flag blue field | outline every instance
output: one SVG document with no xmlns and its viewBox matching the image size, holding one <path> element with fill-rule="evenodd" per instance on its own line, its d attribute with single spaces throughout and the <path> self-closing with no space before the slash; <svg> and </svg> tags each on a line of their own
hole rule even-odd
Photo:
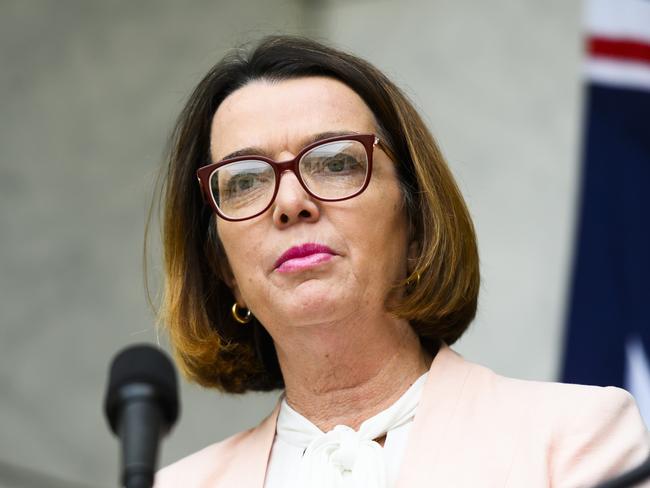
<svg viewBox="0 0 650 488">
<path fill-rule="evenodd" d="M 578 222 L 562 369 L 562 382 L 624 387 L 634 395 L 646 422 L 650 426 L 650 251 L 650 0 L 592 0 L 587 3 L 587 53 L 581 189 Z"/>
</svg>

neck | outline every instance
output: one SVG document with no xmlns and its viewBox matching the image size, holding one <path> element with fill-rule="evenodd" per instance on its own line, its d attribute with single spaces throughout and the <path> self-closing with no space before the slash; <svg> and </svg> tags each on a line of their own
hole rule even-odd
<svg viewBox="0 0 650 488">
<path fill-rule="evenodd" d="M 420 341 L 408 322 L 391 316 L 374 322 L 374 327 L 366 321 L 359 321 L 347 327 L 343 324 L 323 324 L 296 332 L 296 337 L 275 344 L 286 388 L 286 399 L 292 408 L 307 418 L 325 433 L 340 423 L 357 430 L 364 421 L 392 405 L 417 379 L 429 369 L 432 358 L 421 346 Z"/>
</svg>

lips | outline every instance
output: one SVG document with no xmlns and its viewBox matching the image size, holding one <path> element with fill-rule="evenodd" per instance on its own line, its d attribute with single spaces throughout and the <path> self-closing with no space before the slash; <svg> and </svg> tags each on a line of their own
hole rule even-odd
<svg viewBox="0 0 650 488">
<path fill-rule="evenodd" d="M 336 254 L 332 249 L 325 245 L 313 243 L 306 243 L 299 246 L 292 247 L 283 253 L 277 260 L 274 266 L 277 271 L 293 271 L 305 269 L 312 267 L 330 259 Z"/>
</svg>

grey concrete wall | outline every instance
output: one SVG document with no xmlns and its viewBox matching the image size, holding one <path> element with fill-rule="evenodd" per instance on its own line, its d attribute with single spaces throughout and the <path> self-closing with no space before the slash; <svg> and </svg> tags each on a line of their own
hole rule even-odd
<svg viewBox="0 0 650 488">
<path fill-rule="evenodd" d="M 142 275 L 142 241 L 147 208 L 167 135 L 190 90 L 230 46 L 274 31 L 294 32 L 302 22 L 302 9 L 293 1 L 238 2 L 220 1 L 185 2 L 167 1 L 120 2 L 80 1 L 34 2 L 18 0 L 0 4 L 0 107 L 0 214 L 1 218 L 0 345 L 0 461 L 0 486 L 54 486 L 51 479 L 46 484 L 33 472 L 22 483 L 18 465 L 65 480 L 61 486 L 70 486 L 74 480 L 98 487 L 116 486 L 117 445 L 109 434 L 100 411 L 108 362 L 115 351 L 131 342 L 156 341 L 153 316 L 146 305 Z M 256 422 L 260 412 L 268 409 L 274 398 L 227 399 L 186 385 L 184 417 L 173 443 L 165 447 L 163 463 Z"/>
<path fill-rule="evenodd" d="M 552 380 L 557 366 L 574 210 L 580 102 L 579 67 L 581 44 L 578 2 L 491 1 L 289 1 L 113 2 L 4 0 L 0 12 L 0 486 L 116 486 L 117 444 L 109 435 L 100 411 L 108 361 L 117 349 L 131 342 L 157 340 L 143 291 L 141 253 L 144 222 L 155 175 L 172 122 L 193 85 L 227 48 L 270 32 L 304 32 L 328 39 L 373 61 L 408 91 L 436 134 L 468 200 L 479 234 L 484 279 L 478 320 L 458 347 L 465 355 L 508 375 Z M 276 395 L 253 395 L 231 398 L 183 384 L 183 418 L 163 450 L 163 464 L 259 421 L 273 405 Z"/>
</svg>

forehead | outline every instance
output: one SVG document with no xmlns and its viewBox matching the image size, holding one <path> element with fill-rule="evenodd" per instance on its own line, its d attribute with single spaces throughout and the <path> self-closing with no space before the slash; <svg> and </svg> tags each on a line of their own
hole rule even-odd
<svg viewBox="0 0 650 488">
<path fill-rule="evenodd" d="M 298 152 L 309 138 L 315 134 L 330 132 L 349 131 L 363 133 L 376 132 L 376 125 L 373 114 L 359 95 L 342 82 L 326 77 L 307 77 L 295 79 L 278 81 L 256 80 L 231 93 L 220 105 L 213 118 L 211 132 L 211 154 L 215 161 L 232 152 L 251 147 L 263 148 L 267 154 L 275 155 L 285 151 Z"/>
</svg>

